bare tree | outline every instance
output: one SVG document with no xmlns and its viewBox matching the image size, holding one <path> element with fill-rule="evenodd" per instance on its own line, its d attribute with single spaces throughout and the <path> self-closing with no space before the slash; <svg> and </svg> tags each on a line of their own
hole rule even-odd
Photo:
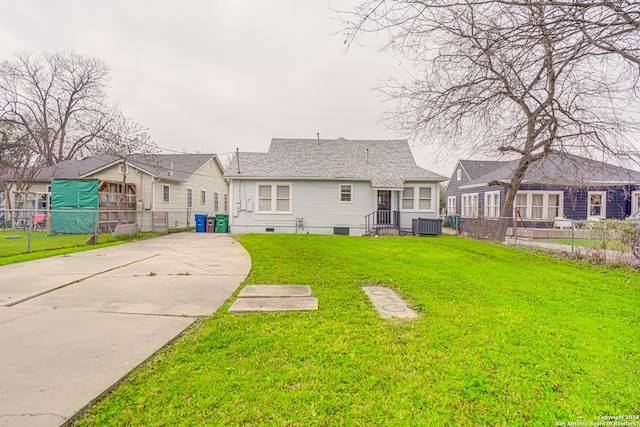
<svg viewBox="0 0 640 427">
<path fill-rule="evenodd" d="M 20 134 L 16 127 L 10 123 L 6 122 L 0 121 L 0 191 L 8 209 L 12 210 L 10 192 L 14 191 L 18 193 L 29 191 L 30 188 L 42 165 L 40 160 L 30 148 L 30 143 L 27 135 Z"/>
<path fill-rule="evenodd" d="M 109 77 L 109 68 L 99 59 L 73 54 L 44 54 L 37 57 L 25 52 L 17 52 L 14 61 L 4 61 L 0 63 L 0 119 L 12 124 L 18 133 L 23 135 L 22 142 L 47 165 L 52 165 L 60 161 L 88 154 L 111 120 L 114 108 L 106 103 L 106 90 Z"/>
<path fill-rule="evenodd" d="M 397 101 L 397 110 L 389 117 L 399 129 L 412 133 L 420 140 L 433 143 L 450 152 L 465 148 L 480 153 L 520 160 L 510 182 L 491 182 L 505 188 L 505 198 L 501 213 L 502 218 L 510 216 L 515 196 L 529 166 L 550 153 L 562 154 L 570 153 L 605 159 L 612 157 L 627 158 L 637 153 L 629 138 L 630 132 L 638 130 L 633 114 L 637 106 L 634 79 L 629 79 L 630 61 L 620 51 L 636 54 L 611 27 L 599 29 L 596 18 L 607 9 L 577 8 L 573 2 L 522 1 L 368 0 L 359 6 L 347 21 L 347 45 L 354 43 L 362 32 L 387 32 L 389 42 L 383 47 L 398 53 L 415 67 L 415 75 L 401 82 L 393 82 L 380 88 L 387 97 Z M 501 219 L 494 238 L 501 241 L 506 234 L 507 220 Z"/>
</svg>

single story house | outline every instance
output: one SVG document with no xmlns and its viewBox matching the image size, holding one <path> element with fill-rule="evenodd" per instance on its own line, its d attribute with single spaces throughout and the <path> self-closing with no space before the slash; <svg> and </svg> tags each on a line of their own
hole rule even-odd
<svg viewBox="0 0 640 427">
<path fill-rule="evenodd" d="M 561 218 L 576 220 L 606 219 L 610 218 L 623 219 L 640 207 L 640 172 L 611 164 L 573 155 L 563 155 L 551 154 L 530 165 L 514 201 L 514 206 L 522 219 L 543 221 Z M 509 182 L 519 161 L 458 160 L 445 191 L 447 214 L 460 216 L 464 218 L 498 218 L 505 196 L 505 187 L 489 184 L 496 181 Z"/>
<path fill-rule="evenodd" d="M 171 220 L 170 227 L 182 227 L 192 222 L 194 213 L 213 214 L 228 214 L 228 183 L 223 177 L 223 168 L 216 154 L 150 154 L 130 156 L 126 163 L 118 157 L 104 154 L 93 156 L 80 160 L 67 160 L 52 166 L 40 169 L 29 178 L 28 189 L 24 191 L 18 191 L 10 173 L 0 178 L 9 187 L 7 206 L 17 210 L 44 211 L 50 209 L 51 185 L 52 179 L 95 179 L 100 181 L 100 208 L 106 208 L 175 213 L 175 219 Z M 126 199 L 122 205 L 119 200 L 123 177 L 126 184 Z"/>
<path fill-rule="evenodd" d="M 407 140 L 287 139 L 272 139 L 268 153 L 240 152 L 234 155 L 223 177 L 228 178 L 231 208 L 230 228 L 233 233 L 300 233 L 352 235 L 375 234 L 383 231 L 387 234 L 397 234 L 404 230 L 411 230 L 413 218 L 438 219 L 439 183 L 447 178 L 417 166 Z"/>
</svg>

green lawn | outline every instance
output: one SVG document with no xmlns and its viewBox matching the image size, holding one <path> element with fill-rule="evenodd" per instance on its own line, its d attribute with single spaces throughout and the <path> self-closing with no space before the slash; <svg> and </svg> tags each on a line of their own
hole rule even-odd
<svg viewBox="0 0 640 427">
<path fill-rule="evenodd" d="M 601 415 L 640 414 L 640 321 L 640 280 L 634 271 L 589 266 L 491 244 L 453 237 L 429 238 L 366 238 L 294 235 L 246 235 L 238 238 L 252 255 L 252 273 L 245 283 L 309 284 L 320 301 L 318 312 L 232 315 L 227 312 L 228 303 L 210 318 L 199 322 L 182 337 L 131 374 L 113 393 L 94 406 L 77 424 L 129 426 L 200 425 L 360 425 L 508 425 L 553 425 L 557 422 L 596 422 Z M 422 315 L 414 321 L 392 321 L 379 318 L 360 286 L 372 284 L 388 285 L 402 295 Z"/>
<path fill-rule="evenodd" d="M 31 232 L 30 253 L 27 253 L 28 241 L 28 231 L 4 230 L 0 232 L 0 265 L 3 265 L 51 256 L 91 249 L 123 243 L 128 240 L 132 240 L 130 236 L 123 236 L 115 238 L 108 234 L 102 234 L 98 236 L 97 245 L 84 245 L 90 235 L 56 235 L 48 236 L 46 232 Z M 162 234 L 163 233 L 140 233 L 140 238 L 150 237 Z"/>
</svg>

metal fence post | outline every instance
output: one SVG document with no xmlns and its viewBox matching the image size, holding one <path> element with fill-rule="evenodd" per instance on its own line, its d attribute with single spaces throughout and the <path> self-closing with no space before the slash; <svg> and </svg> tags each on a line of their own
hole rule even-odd
<svg viewBox="0 0 640 427">
<path fill-rule="evenodd" d="M 574 254 L 574 233 L 575 223 L 572 219 L 571 224 L 571 251 L 572 257 Z"/>
<path fill-rule="evenodd" d="M 99 214 L 97 210 L 95 211 L 94 212 L 94 236 L 93 243 L 94 245 L 97 244 L 98 235 L 99 227 Z"/>
<path fill-rule="evenodd" d="M 513 209 L 512 227 L 514 238 L 514 245 L 517 245 L 517 210 L 518 209 L 514 208 Z"/>
<path fill-rule="evenodd" d="M 30 253 L 31 240 L 31 236 L 33 224 L 33 220 L 32 218 L 28 220 L 28 232 L 27 249 L 27 253 Z"/>
</svg>

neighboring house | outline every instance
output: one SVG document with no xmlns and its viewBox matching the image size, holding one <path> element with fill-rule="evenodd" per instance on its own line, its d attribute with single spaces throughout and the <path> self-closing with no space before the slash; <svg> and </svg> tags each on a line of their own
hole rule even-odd
<svg viewBox="0 0 640 427">
<path fill-rule="evenodd" d="M 447 178 L 417 166 L 407 140 L 348 140 L 340 138 L 335 140 L 317 139 L 272 139 L 268 153 L 241 152 L 233 157 L 224 175 L 230 182 L 230 199 L 231 207 L 230 228 L 233 233 L 262 233 L 266 232 L 359 235 L 377 233 L 382 228 L 390 230 L 389 235 L 411 229 L 413 218 L 438 219 L 439 183 Z"/>
<path fill-rule="evenodd" d="M 538 220 L 552 220 L 562 217 L 575 220 L 582 220 L 614 218 L 623 219 L 640 207 L 640 172 L 609 164 L 577 156 L 561 156 L 553 154 L 530 165 L 514 201 L 514 205 L 523 219 Z M 508 182 L 511 178 L 518 161 L 494 161 L 458 160 L 445 191 L 445 203 L 447 214 L 470 218 L 498 218 L 506 194 L 503 186 L 488 184 L 495 181 Z"/>
<path fill-rule="evenodd" d="M 213 214 L 219 213 L 226 214 L 228 210 L 224 201 L 228 196 L 228 185 L 222 176 L 223 169 L 216 155 L 212 154 L 151 154 L 130 156 L 125 169 L 123 160 L 111 155 L 99 155 L 80 160 L 72 160 L 64 161 L 50 167 L 42 168 L 30 181 L 29 190 L 25 192 L 10 191 L 11 207 L 15 209 L 48 210 L 50 202 L 51 180 L 56 179 L 96 179 L 100 181 L 101 204 L 110 202 L 112 208 L 119 208 L 119 202 L 115 202 L 123 180 L 123 175 L 126 171 L 127 198 L 122 208 L 142 211 L 153 211 L 190 213 L 191 219 L 194 213 Z M 11 186 L 11 176 L 4 176 L 4 180 Z M 113 195 L 114 201 L 109 200 Z"/>
</svg>

